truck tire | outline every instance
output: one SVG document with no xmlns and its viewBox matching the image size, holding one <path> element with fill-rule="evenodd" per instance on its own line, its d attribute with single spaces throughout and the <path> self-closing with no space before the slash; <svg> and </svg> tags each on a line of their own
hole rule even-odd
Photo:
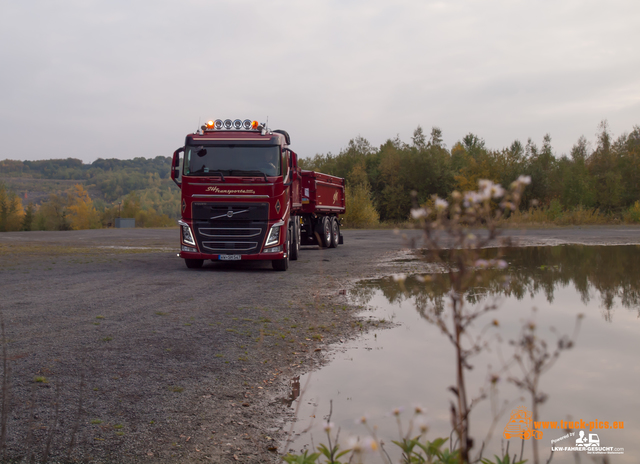
<svg viewBox="0 0 640 464">
<path fill-rule="evenodd" d="M 294 217 L 292 228 L 292 241 L 290 255 L 290 260 L 298 260 L 299 254 L 301 237 L 300 226 L 298 217 Z"/>
<path fill-rule="evenodd" d="M 316 235 L 319 239 L 319 245 L 324 248 L 328 248 L 331 243 L 331 223 L 329 217 L 324 217 L 316 224 Z"/>
<path fill-rule="evenodd" d="M 331 240 L 330 247 L 333 248 L 337 248 L 338 245 L 340 240 L 340 232 L 339 223 L 337 219 L 333 217 L 332 217 L 330 221 L 331 225 Z"/>
<path fill-rule="evenodd" d="M 272 265 L 274 270 L 279 271 L 287 271 L 289 264 L 290 249 L 291 241 L 291 237 L 290 230 L 287 231 L 286 246 L 286 257 L 281 259 L 275 260 L 272 261 Z"/>
<path fill-rule="evenodd" d="M 188 269 L 195 269 L 200 268 L 203 266 L 204 260 L 202 259 L 189 259 L 185 258 L 185 263 Z"/>
</svg>

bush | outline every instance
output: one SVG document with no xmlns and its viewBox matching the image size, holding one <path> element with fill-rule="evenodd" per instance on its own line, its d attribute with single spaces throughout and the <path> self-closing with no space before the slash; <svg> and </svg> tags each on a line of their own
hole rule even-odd
<svg viewBox="0 0 640 464">
<path fill-rule="evenodd" d="M 343 217 L 345 227 L 358 228 L 376 227 L 379 223 L 379 215 L 375 208 L 371 197 L 371 193 L 369 185 L 365 183 L 361 183 L 352 187 L 347 185 L 345 193 L 346 197 L 346 212 Z"/>
<path fill-rule="evenodd" d="M 625 222 L 630 223 L 640 223 L 640 201 L 636 201 L 627 211 L 624 215 L 624 218 Z"/>
</svg>

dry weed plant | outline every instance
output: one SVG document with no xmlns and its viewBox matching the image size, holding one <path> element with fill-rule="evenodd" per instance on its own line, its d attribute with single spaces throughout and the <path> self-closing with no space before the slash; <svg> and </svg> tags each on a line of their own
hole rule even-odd
<svg viewBox="0 0 640 464">
<path fill-rule="evenodd" d="M 414 193 L 414 207 L 411 211 L 412 218 L 418 220 L 423 232 L 423 238 L 427 253 L 426 260 L 439 264 L 445 271 L 441 276 L 449 281 L 449 310 L 422 311 L 423 317 L 437 326 L 454 347 L 456 355 L 456 384 L 449 389 L 455 394 L 450 406 L 452 427 L 457 437 L 460 464 L 471 462 L 470 452 L 474 445 L 470 432 L 470 414 L 473 408 L 485 395 L 470 399 L 466 382 L 466 371 L 473 369 L 469 359 L 482 351 L 485 346 L 483 339 L 472 337 L 468 329 L 478 318 L 498 308 L 495 303 L 472 307 L 465 305 L 464 296 L 467 291 L 482 280 L 481 271 L 492 268 L 503 269 L 508 266 L 499 253 L 497 259 L 481 260 L 479 254 L 482 248 L 499 245 L 503 247 L 510 244 L 509 238 L 497 242 L 500 235 L 499 224 L 506 215 L 518 209 L 525 187 L 531 182 L 528 176 L 520 176 L 508 190 L 488 180 L 479 180 L 479 191 L 462 193 L 454 191 L 451 196 L 451 203 L 434 196 L 431 208 L 417 206 Z M 474 234 L 469 230 L 478 228 Z"/>
</svg>

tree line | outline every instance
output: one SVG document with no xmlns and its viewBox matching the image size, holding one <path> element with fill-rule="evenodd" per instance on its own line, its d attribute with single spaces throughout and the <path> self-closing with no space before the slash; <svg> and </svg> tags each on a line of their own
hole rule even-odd
<svg viewBox="0 0 640 464">
<path fill-rule="evenodd" d="M 525 143 L 516 140 L 507 148 L 490 150 L 480 136 L 470 133 L 448 149 L 443 142 L 442 130 L 434 126 L 428 138 L 419 125 L 415 130 L 410 144 L 397 138 L 389 139 L 379 147 L 374 147 L 363 137 L 356 137 L 338 154 L 319 154 L 312 158 L 300 160 L 304 169 L 315 170 L 346 178 L 351 191 L 368 190 L 371 203 L 381 221 L 400 222 L 408 219 L 412 205 L 411 191 L 416 191 L 419 204 L 427 203 L 434 194 L 446 199 L 454 191 L 477 190 L 479 179 L 487 179 L 506 187 L 521 175 L 529 175 L 532 181 L 525 193 L 521 206 L 524 210 L 535 206 L 560 212 L 581 209 L 590 209 L 615 217 L 634 218 L 640 223 L 640 209 L 640 141 L 640 126 L 635 125 L 631 131 L 614 138 L 605 120 L 599 126 L 593 145 L 583 136 L 579 138 L 568 155 L 555 156 L 551 136 L 546 134 L 540 147 L 530 139 Z"/>
<path fill-rule="evenodd" d="M 594 217 L 640 223 L 640 126 L 634 126 L 630 132 L 614 137 L 605 120 L 599 126 L 593 143 L 583 136 L 578 139 L 568 155 L 555 156 L 550 135 L 544 137 L 540 146 L 530 139 L 525 144 L 517 140 L 504 149 L 490 149 L 479 135 L 469 133 L 449 149 L 444 143 L 441 129 L 433 127 L 428 137 L 420 126 L 415 129 L 410 144 L 395 137 L 375 148 L 363 137 L 355 137 L 337 154 L 317 154 L 312 158 L 299 160 L 303 168 L 347 178 L 347 204 L 346 225 L 351 226 L 371 226 L 379 222 L 398 223 L 408 220 L 412 206 L 412 192 L 416 192 L 419 204 L 427 204 L 434 195 L 447 199 L 454 191 L 477 190 L 479 179 L 488 179 L 506 187 L 521 175 L 529 175 L 532 181 L 520 205 L 534 216 L 553 220 L 571 211 L 581 220 Z M 135 217 L 140 225 L 157 226 L 173 224 L 179 214 L 180 192 L 170 179 L 171 158 L 159 156 L 153 159 L 137 158 L 131 160 L 99 159 L 88 165 L 76 159 L 26 161 L 0 160 L 0 177 L 29 179 L 35 187 L 40 179 L 60 179 L 77 180 L 80 187 L 49 195 L 44 203 L 23 206 L 21 198 L 0 182 L 0 230 L 56 229 L 109 226 L 116 217 Z M 81 215 L 79 204 L 89 204 Z"/>
<path fill-rule="evenodd" d="M 66 159 L 31 161 L 0 160 L 0 177 L 8 181 L 19 177 L 25 191 L 35 192 L 42 189 L 42 179 L 68 180 L 79 181 L 71 188 L 46 195 L 43 202 L 23 204 L 22 198 L 0 180 L 0 231 L 31 230 L 65 230 L 107 227 L 114 224 L 116 216 L 134 218 L 139 227 L 159 227 L 173 225 L 179 214 L 180 192 L 170 178 L 170 158 L 159 156 L 153 159 L 137 158 L 131 160 L 99 159 L 90 164 L 83 164 L 81 160 L 70 158 Z"/>
</svg>

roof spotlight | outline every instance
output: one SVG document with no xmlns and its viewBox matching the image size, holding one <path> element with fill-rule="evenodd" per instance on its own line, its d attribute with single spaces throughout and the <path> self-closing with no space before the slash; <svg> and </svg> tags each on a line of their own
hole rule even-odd
<svg viewBox="0 0 640 464">
<path fill-rule="evenodd" d="M 223 128 L 223 121 L 221 119 L 217 119 L 216 121 L 215 119 L 214 125 L 215 129 L 217 129 L 219 130 Z"/>
<path fill-rule="evenodd" d="M 227 118 L 224 122 L 224 128 L 227 129 L 231 129 L 233 125 L 233 124 L 232 120 L 228 119 Z"/>
<path fill-rule="evenodd" d="M 252 121 L 248 119 L 245 119 L 242 123 L 244 129 L 246 130 L 250 130 L 252 127 Z"/>
<path fill-rule="evenodd" d="M 234 129 L 238 130 L 242 128 L 243 122 L 242 124 L 242 120 L 238 119 L 237 119 L 233 121 L 233 123 Z"/>
</svg>

